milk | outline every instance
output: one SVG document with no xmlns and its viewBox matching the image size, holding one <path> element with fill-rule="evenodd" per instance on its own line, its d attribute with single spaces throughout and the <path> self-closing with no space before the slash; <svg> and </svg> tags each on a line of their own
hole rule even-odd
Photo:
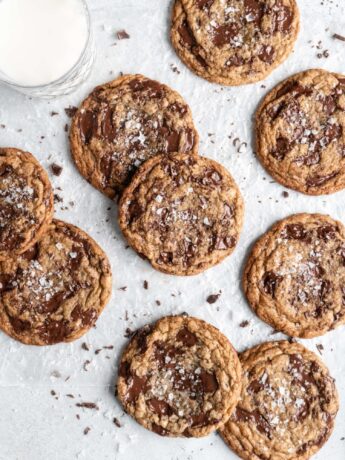
<svg viewBox="0 0 345 460">
<path fill-rule="evenodd" d="M 86 10 L 81 0 L 0 0 L 0 75 L 6 79 L 24 86 L 36 86 L 51 83 L 66 74 L 77 62 L 83 52 L 88 39 L 88 18 Z"/>
</svg>

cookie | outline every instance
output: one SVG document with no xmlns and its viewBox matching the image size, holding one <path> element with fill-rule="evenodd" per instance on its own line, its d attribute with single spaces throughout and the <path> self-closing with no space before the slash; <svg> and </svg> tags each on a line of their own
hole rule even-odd
<svg viewBox="0 0 345 460">
<path fill-rule="evenodd" d="M 256 115 L 256 133 L 257 155 L 262 164 L 273 178 L 285 186 L 309 195 L 317 195 L 333 193 L 345 187 L 345 76 L 328 72 L 320 69 L 313 69 L 293 76 L 281 83 L 268 94 L 259 108 Z"/>
<path fill-rule="evenodd" d="M 296 214 L 278 222 L 256 243 L 246 264 L 243 279 L 244 290 L 250 304 L 258 316 L 276 329 L 290 336 L 309 338 L 319 336 L 345 323 L 345 230 L 344 225 L 326 215 L 314 214 Z"/>
<path fill-rule="evenodd" d="M 179 94 L 167 86 L 140 75 L 126 75 L 118 79 L 98 87 L 87 97 L 73 118 L 70 134 L 71 151 L 75 162 L 80 172 L 92 185 L 111 198 L 120 192 L 129 181 L 137 167 L 151 157 L 177 151 L 197 155 L 198 143 L 198 135 L 195 129 L 190 108 Z"/>
<path fill-rule="evenodd" d="M 8 259 L 0 263 L 0 328 L 11 337 L 26 344 L 35 345 L 48 345 L 76 340 L 93 326 L 108 300 L 111 292 L 111 270 L 106 256 L 99 246 L 85 233 L 78 228 L 58 220 L 53 220 L 40 240 L 30 249 L 18 257 Z"/>
<path fill-rule="evenodd" d="M 243 214 L 243 202 L 239 189 L 226 169 L 215 161 L 202 157 L 194 157 L 184 154 L 176 154 L 168 156 L 158 156 L 148 161 L 140 168 L 129 186 L 123 193 L 119 208 L 119 225 L 130 245 L 142 256 L 148 259 L 154 268 L 165 273 L 177 275 L 195 275 L 215 265 L 232 253 L 237 243 L 242 226 Z"/>
<path fill-rule="evenodd" d="M 54 210 L 52 188 L 47 174 L 32 154 L 13 148 L 0 148 L 0 261 L 12 256 L 21 254 L 30 248 L 42 235 L 51 222 Z"/>
<path fill-rule="evenodd" d="M 241 368 L 236 352 L 226 337 L 216 328 L 199 319 L 185 316 L 171 316 L 163 318 L 153 325 L 142 328 L 132 338 L 121 359 L 117 388 L 117 394 L 127 413 L 146 428 L 162 436 L 181 437 L 199 437 L 204 436 L 222 426 L 228 419 L 237 403 L 241 389 Z"/>
<path fill-rule="evenodd" d="M 299 11 L 295 0 L 175 0 L 172 17 L 171 36 L 172 43 L 177 53 L 184 63 L 197 75 L 207 80 L 224 85 L 241 85 L 256 82 L 265 78 L 288 57 L 292 50 L 299 31 Z"/>
<path fill-rule="evenodd" d="M 339 405 L 337 391 L 327 368 L 317 356 L 299 344 L 285 341 L 264 343 L 247 351 L 239 357 L 243 368 L 243 384 L 240 402 L 221 432 L 223 439 L 243 460 L 307 460 L 321 448 L 331 435 Z"/>
</svg>

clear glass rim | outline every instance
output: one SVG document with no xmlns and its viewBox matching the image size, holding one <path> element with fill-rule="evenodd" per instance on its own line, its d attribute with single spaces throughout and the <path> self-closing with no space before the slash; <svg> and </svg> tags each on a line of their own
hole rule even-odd
<svg viewBox="0 0 345 460">
<path fill-rule="evenodd" d="M 25 90 L 39 90 L 47 88 L 62 83 L 67 79 L 69 75 L 73 73 L 83 59 L 89 47 L 92 37 L 92 28 L 90 11 L 86 0 L 78 0 L 82 3 L 85 10 L 87 22 L 87 30 L 88 34 L 86 42 L 84 47 L 78 59 L 71 69 L 70 69 L 63 75 L 57 79 L 45 84 L 41 85 L 22 85 L 11 80 L 6 80 L 8 79 L 0 77 L 0 82 L 4 83 L 12 87 Z"/>
</svg>

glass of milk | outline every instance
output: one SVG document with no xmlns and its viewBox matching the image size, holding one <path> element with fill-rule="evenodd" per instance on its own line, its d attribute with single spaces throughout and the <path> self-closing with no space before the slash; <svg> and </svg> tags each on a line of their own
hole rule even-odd
<svg viewBox="0 0 345 460">
<path fill-rule="evenodd" d="M 77 88 L 89 75 L 94 59 L 94 50 L 90 17 L 89 11 L 85 0 L 0 0 L 0 82 L 10 86 L 19 91 L 32 96 L 50 98 L 68 94 Z"/>
</svg>

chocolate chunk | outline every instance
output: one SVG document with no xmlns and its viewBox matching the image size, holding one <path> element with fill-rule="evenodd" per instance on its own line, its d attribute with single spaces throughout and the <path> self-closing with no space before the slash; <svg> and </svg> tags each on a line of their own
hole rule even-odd
<svg viewBox="0 0 345 460">
<path fill-rule="evenodd" d="M 327 242 L 335 239 L 337 230 L 334 226 L 329 225 L 326 225 L 322 226 L 317 229 L 317 233 L 318 237 L 322 239 L 325 242 Z"/>
<path fill-rule="evenodd" d="M 151 325 L 146 325 L 135 332 L 133 336 L 136 339 L 138 348 L 141 353 L 144 353 L 147 349 L 147 336 L 151 333 L 152 329 Z"/>
<path fill-rule="evenodd" d="M 210 8 L 214 2 L 214 0 L 196 0 L 196 3 L 200 10 L 201 9 L 210 9 Z"/>
<path fill-rule="evenodd" d="M 327 143 L 329 143 L 336 139 L 340 138 L 342 134 L 342 128 L 340 125 L 336 124 L 331 124 L 327 126 L 325 131 L 325 135 L 327 138 Z"/>
<path fill-rule="evenodd" d="M 204 413 L 201 412 L 201 413 L 197 415 L 193 415 L 192 414 L 190 423 L 192 427 L 201 426 L 205 426 L 208 422 L 208 415 Z"/>
<path fill-rule="evenodd" d="M 198 339 L 196 335 L 190 331 L 185 327 L 179 331 L 176 337 L 176 341 L 182 342 L 183 345 L 187 347 L 191 347 L 195 345 L 198 341 Z"/>
<path fill-rule="evenodd" d="M 16 333 L 21 334 L 24 332 L 29 331 L 31 327 L 31 325 L 29 321 L 23 320 L 9 316 L 9 319 L 11 324 L 13 328 Z"/>
<path fill-rule="evenodd" d="M 113 112 L 114 112 L 112 108 L 108 106 L 106 109 L 102 110 L 102 114 L 101 129 L 102 135 L 108 142 L 112 142 L 115 140 L 117 133 L 116 128 L 113 123 Z"/>
<path fill-rule="evenodd" d="M 245 60 L 245 59 L 237 54 L 235 54 L 229 58 L 226 63 L 226 66 L 231 67 L 231 66 L 238 67 L 244 65 L 246 61 Z"/>
<path fill-rule="evenodd" d="M 139 377 L 135 374 L 130 374 L 129 380 L 128 391 L 127 389 L 126 400 L 130 403 L 135 403 L 138 398 L 140 394 L 146 392 L 148 388 L 147 383 L 147 377 Z"/>
<path fill-rule="evenodd" d="M 132 80 L 129 84 L 129 86 L 133 92 L 135 95 L 135 93 L 139 93 L 146 92 L 148 97 L 151 98 L 162 98 L 164 95 L 164 88 L 159 82 L 151 80 L 146 80 L 142 81 L 138 80 Z"/>
<path fill-rule="evenodd" d="M 232 22 L 232 23 L 225 24 L 217 27 L 214 30 L 213 38 L 213 42 L 217 47 L 221 47 L 231 42 L 231 40 L 235 38 L 239 32 L 241 26 L 237 23 Z"/>
<path fill-rule="evenodd" d="M 323 100 L 323 108 L 327 115 L 332 115 L 336 109 L 336 103 L 335 99 L 333 95 L 327 95 Z"/>
<path fill-rule="evenodd" d="M 262 2 L 258 0 L 244 0 L 245 15 L 250 17 L 250 22 L 254 22 L 258 25 L 260 25 L 261 20 L 264 13 L 264 6 Z"/>
<path fill-rule="evenodd" d="M 178 31 L 181 37 L 181 39 L 184 45 L 186 45 L 191 48 L 192 47 L 196 45 L 197 45 L 197 43 L 194 36 L 192 31 L 187 22 L 188 21 L 184 21 L 179 28 Z"/>
<path fill-rule="evenodd" d="M 285 157 L 288 152 L 289 152 L 291 148 L 290 143 L 288 139 L 283 137 L 279 137 L 276 142 L 276 148 L 275 150 L 271 152 L 271 155 L 279 161 L 283 161 Z"/>
<path fill-rule="evenodd" d="M 155 423 L 152 423 L 151 430 L 152 428 L 152 431 L 161 436 L 168 436 L 169 432 L 169 431 L 163 428 Z"/>
<path fill-rule="evenodd" d="M 333 172 L 333 173 L 326 175 L 322 176 L 320 175 L 316 175 L 307 179 L 306 182 L 307 187 L 311 188 L 312 187 L 317 187 L 324 184 L 334 178 L 340 173 L 338 172 Z"/>
<path fill-rule="evenodd" d="M 308 232 L 302 224 L 288 224 L 290 225 L 286 225 L 282 233 L 282 236 L 287 239 L 298 240 L 300 240 L 306 242 L 310 242 L 311 238 Z"/>
<path fill-rule="evenodd" d="M 68 326 L 67 321 L 63 320 L 53 320 L 48 317 L 43 324 L 39 329 L 39 334 L 41 338 L 45 343 L 49 344 L 53 344 L 64 341 L 70 332 L 70 330 Z"/>
<path fill-rule="evenodd" d="M 272 46 L 268 45 L 264 45 L 261 49 L 258 55 L 259 59 L 264 62 L 270 64 L 272 64 L 274 60 L 275 52 L 274 48 Z"/>
<path fill-rule="evenodd" d="M 281 4 L 280 3 L 278 12 L 276 16 L 276 30 L 281 32 L 286 33 L 290 31 L 293 19 L 293 14 L 291 9 L 287 6 Z"/>
<path fill-rule="evenodd" d="M 162 400 L 160 400 L 156 398 L 153 398 L 149 400 L 148 399 L 147 403 L 150 409 L 151 410 L 155 413 L 161 416 L 165 415 L 167 416 L 171 416 L 174 412 L 170 405 L 166 402 Z"/>
<path fill-rule="evenodd" d="M 239 407 L 237 407 L 235 411 L 234 416 L 235 421 L 245 423 L 254 422 L 259 432 L 265 434 L 269 439 L 271 436 L 271 427 L 269 423 L 264 416 L 260 413 L 259 409 L 254 410 L 253 412 L 249 412 Z"/>
<path fill-rule="evenodd" d="M 294 97 L 304 95 L 311 95 L 312 91 L 312 89 L 304 86 L 299 83 L 300 82 L 294 81 L 288 81 L 288 82 L 284 84 L 280 90 L 277 93 L 276 97 L 279 98 L 286 95 L 286 94 L 291 93 L 291 96 Z"/>
<path fill-rule="evenodd" d="M 222 181 L 222 177 L 216 170 L 212 169 L 208 169 L 206 170 L 205 170 L 204 174 L 201 180 L 201 183 L 206 186 L 215 185 L 215 186 L 219 185 Z"/>
<path fill-rule="evenodd" d="M 215 373 L 211 374 L 207 372 L 203 369 L 200 374 L 200 379 L 202 384 L 202 388 L 203 392 L 208 393 L 213 393 L 217 391 L 219 387 L 217 379 Z"/>
<path fill-rule="evenodd" d="M 219 250 L 225 250 L 235 246 L 236 244 L 236 239 L 233 237 L 225 236 L 227 237 L 217 236 L 218 237 L 214 238 L 214 249 Z"/>
<path fill-rule="evenodd" d="M 175 131 L 170 131 L 166 137 L 167 149 L 166 147 L 167 152 L 171 153 L 173 152 L 177 152 L 179 151 L 180 137 L 179 133 Z"/>
<path fill-rule="evenodd" d="M 73 118 L 73 117 L 76 113 L 78 110 L 78 108 L 74 106 L 69 106 L 69 107 L 64 109 L 66 114 L 69 118 Z"/>
<path fill-rule="evenodd" d="M 95 136 L 97 132 L 97 115 L 93 112 L 89 110 L 86 110 L 85 112 L 80 115 L 79 124 L 80 132 L 82 140 L 85 144 L 89 144 L 89 143 L 94 135 Z"/>
<path fill-rule="evenodd" d="M 266 272 L 262 280 L 264 291 L 265 293 L 271 295 L 274 299 L 275 297 L 275 293 L 277 288 L 279 284 L 283 279 L 283 278 L 272 271 L 268 271 L 270 272 Z"/>
</svg>

